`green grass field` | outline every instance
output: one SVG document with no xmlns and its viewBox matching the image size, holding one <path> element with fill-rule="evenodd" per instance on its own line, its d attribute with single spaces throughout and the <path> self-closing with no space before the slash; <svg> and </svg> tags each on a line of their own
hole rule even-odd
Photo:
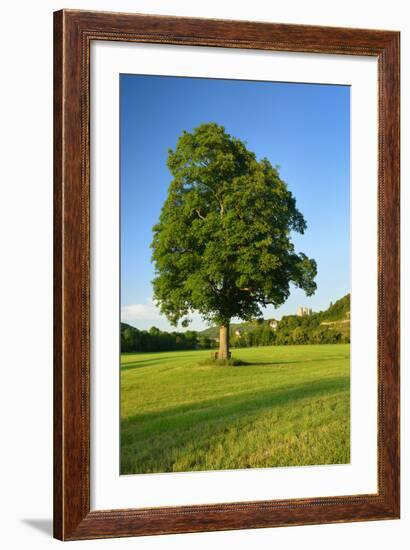
<svg viewBox="0 0 410 550">
<path fill-rule="evenodd" d="M 234 367 L 203 366 L 199 363 L 210 356 L 210 351 L 193 351 L 123 354 L 121 358 L 121 474 L 250 468 L 345 463 L 350 462 L 350 377 L 349 344 L 333 345 L 277 346 L 233 350 L 233 355 L 252 364 Z"/>
</svg>

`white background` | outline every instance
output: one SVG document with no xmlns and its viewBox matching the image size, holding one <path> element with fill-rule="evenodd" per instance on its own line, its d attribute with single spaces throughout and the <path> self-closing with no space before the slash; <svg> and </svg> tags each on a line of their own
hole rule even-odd
<svg viewBox="0 0 410 550">
<path fill-rule="evenodd" d="M 271 3 L 264 0 L 242 1 L 142 1 L 71 1 L 69 5 L 45 0 L 40 3 L 16 2 L 2 6 L 2 75 L 0 113 L 2 142 L 0 218 L 2 243 L 0 299 L 1 319 L 1 368 L 0 401 L 2 426 L 0 479 L 1 545 L 8 549 L 27 547 L 41 549 L 60 544 L 50 538 L 52 493 L 52 140 L 52 11 L 64 7 L 273 21 L 283 22 L 394 29 L 402 31 L 402 152 L 409 151 L 409 86 L 410 18 L 406 15 L 406 1 L 345 1 L 342 5 L 325 0 L 293 1 Z M 402 170 L 403 194 L 402 210 L 403 228 L 403 294 L 402 317 L 403 322 L 402 415 L 402 481 L 403 493 L 402 520 L 396 521 L 271 529 L 71 543 L 75 548 L 122 547 L 183 549 L 233 546 L 237 548 L 270 547 L 333 549 L 367 546 L 377 549 L 389 547 L 403 549 L 409 547 L 404 538 L 410 536 L 409 438 L 406 433 L 410 411 L 410 388 L 406 368 L 408 361 L 408 347 L 405 342 L 407 322 L 409 263 L 409 192 L 404 184 L 409 179 L 409 161 L 403 153 Z"/>
</svg>

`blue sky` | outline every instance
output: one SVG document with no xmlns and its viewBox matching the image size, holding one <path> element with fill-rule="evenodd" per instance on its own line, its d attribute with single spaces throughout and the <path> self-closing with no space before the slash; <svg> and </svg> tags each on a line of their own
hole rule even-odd
<svg viewBox="0 0 410 550">
<path fill-rule="evenodd" d="M 314 258 L 318 264 L 317 290 L 314 296 L 307 298 L 302 291 L 292 288 L 290 297 L 280 309 L 266 308 L 265 317 L 279 318 L 283 315 L 295 313 L 299 305 L 307 306 L 316 311 L 327 308 L 329 304 L 350 291 L 350 87 L 344 86 L 133 75 L 120 75 L 121 278 L 121 319 L 143 330 L 154 325 L 164 330 L 175 330 L 157 310 L 152 300 L 153 267 L 151 257 L 152 226 L 156 223 L 171 180 L 166 163 L 168 148 L 173 148 L 183 130 L 190 131 L 202 123 L 213 122 L 223 125 L 228 133 L 243 140 L 258 158 L 267 157 L 273 165 L 279 165 L 281 178 L 287 182 L 307 223 L 305 235 L 293 234 L 293 240 L 296 250 Z M 195 314 L 189 328 L 199 330 L 208 326 Z"/>
</svg>

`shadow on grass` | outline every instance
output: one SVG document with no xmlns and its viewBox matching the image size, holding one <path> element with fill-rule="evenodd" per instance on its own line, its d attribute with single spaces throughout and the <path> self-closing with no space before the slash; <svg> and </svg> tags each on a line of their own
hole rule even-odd
<svg viewBox="0 0 410 550">
<path fill-rule="evenodd" d="M 131 456 L 134 464 L 139 466 L 130 471 L 125 467 L 121 467 L 121 474 L 172 471 L 172 461 L 175 454 L 200 440 L 206 442 L 219 433 L 227 432 L 232 425 L 246 421 L 246 415 L 250 419 L 256 415 L 290 404 L 297 406 L 299 401 L 316 399 L 349 391 L 349 376 L 342 376 L 299 384 L 284 388 L 242 393 L 234 396 L 224 396 L 199 402 L 172 407 L 156 412 L 135 415 L 121 421 L 121 455 L 124 460 Z M 170 463 L 163 467 L 164 460 Z M 155 466 L 156 462 L 162 466 Z"/>
<path fill-rule="evenodd" d="M 134 415 L 126 419 L 121 419 L 121 427 L 125 430 L 132 426 L 140 425 L 144 423 L 153 424 L 164 419 L 168 420 L 181 416 L 184 421 L 194 420 L 201 420 L 201 415 L 208 419 L 212 416 L 219 417 L 234 414 L 246 414 L 251 410 L 275 406 L 281 406 L 300 400 L 338 392 L 349 388 L 349 376 L 342 376 L 290 386 L 284 388 L 259 391 L 242 392 L 237 395 L 223 396 L 213 399 L 208 399 L 195 403 L 190 403 L 153 412 Z"/>
<path fill-rule="evenodd" d="M 275 367 L 283 365 L 302 364 L 315 363 L 320 362 L 324 362 L 338 360 L 344 361 L 349 356 L 342 356 L 338 355 L 336 356 L 328 356 L 324 358 L 319 358 L 305 359 L 285 361 L 243 361 L 243 364 L 237 365 L 238 368 L 250 367 L 255 366 L 271 366 Z"/>
<path fill-rule="evenodd" d="M 287 365 L 308 363 L 325 362 L 331 360 L 344 360 L 348 357 L 338 355 L 332 356 L 327 356 L 323 358 L 301 359 L 295 359 L 287 361 L 277 361 L 273 360 L 269 361 L 255 361 L 243 360 L 237 356 L 233 357 L 233 361 L 238 361 L 238 364 L 233 365 L 219 365 L 207 357 L 200 361 L 196 353 L 187 353 L 182 356 L 185 359 L 192 359 L 194 358 L 199 360 L 195 365 L 202 366 L 214 366 L 217 368 L 242 368 L 256 366 L 270 366 L 275 367 L 283 365 Z M 170 366 L 178 366 L 177 364 L 173 365 L 173 361 L 178 359 L 171 358 L 168 356 L 159 356 L 138 360 L 121 365 L 121 372 L 125 372 L 129 370 L 133 370 L 149 366 L 155 367 L 166 363 L 170 363 Z M 161 352 L 161 354 L 167 352 Z"/>
<path fill-rule="evenodd" d="M 131 362 L 121 365 L 121 372 L 123 372 L 148 366 L 157 366 L 165 363 L 169 363 L 171 367 L 174 360 L 176 361 L 180 358 L 175 359 L 168 356 L 163 356 L 161 357 L 157 357 L 144 359 Z M 183 359 L 188 358 L 197 357 L 197 354 L 187 354 L 183 356 Z M 175 362 L 175 366 L 179 366 L 176 364 Z"/>
</svg>

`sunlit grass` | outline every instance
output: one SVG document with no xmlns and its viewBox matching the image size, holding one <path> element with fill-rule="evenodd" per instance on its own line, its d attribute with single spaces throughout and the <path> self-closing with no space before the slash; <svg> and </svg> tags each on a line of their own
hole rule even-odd
<svg viewBox="0 0 410 550">
<path fill-rule="evenodd" d="M 123 354 L 121 360 L 121 474 L 244 468 L 348 463 L 350 459 L 350 409 L 349 345 L 311 345 L 307 346 L 275 346 L 234 350 L 233 355 L 249 364 L 233 367 L 200 364 L 210 356 L 210 351 L 195 351 L 129 354 Z"/>
</svg>

